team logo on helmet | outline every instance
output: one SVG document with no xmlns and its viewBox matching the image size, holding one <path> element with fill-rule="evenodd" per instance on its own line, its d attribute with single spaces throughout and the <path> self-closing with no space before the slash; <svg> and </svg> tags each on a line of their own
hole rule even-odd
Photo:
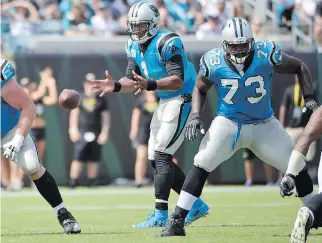
<svg viewBox="0 0 322 243">
<path fill-rule="evenodd" d="M 153 5 L 149 5 L 150 9 L 154 12 L 156 18 L 157 17 L 160 15 L 160 14 L 157 8 Z"/>
</svg>

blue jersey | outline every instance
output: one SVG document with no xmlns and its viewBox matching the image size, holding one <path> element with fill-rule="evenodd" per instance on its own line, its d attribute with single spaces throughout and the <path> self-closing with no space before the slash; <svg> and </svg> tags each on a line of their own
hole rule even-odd
<svg viewBox="0 0 322 243">
<path fill-rule="evenodd" d="M 156 94 L 162 99 L 167 99 L 172 98 L 179 95 L 192 93 L 196 78 L 196 72 L 195 68 L 192 63 L 188 61 L 183 45 L 179 36 L 171 32 L 163 30 L 159 30 L 155 37 L 154 37 L 144 53 L 144 55 L 140 50 L 139 44 L 135 41 L 129 38 L 126 45 L 126 52 L 128 58 L 132 58 L 139 67 L 141 72 L 142 76 L 146 78 L 151 78 L 155 80 L 161 79 L 169 76 L 166 69 L 166 61 L 173 57 L 177 55 L 181 55 L 183 61 L 184 69 L 184 80 L 182 88 L 180 90 L 172 91 L 156 91 Z"/>
<path fill-rule="evenodd" d="M 20 117 L 20 111 L 14 108 L 7 103 L 1 98 L 1 137 L 5 136 L 13 127 L 17 125 Z M 15 74 L 15 70 L 10 62 L 9 61 L 5 59 L 1 59 L 1 89 L 13 78 Z"/>
<path fill-rule="evenodd" d="M 282 52 L 279 46 L 270 41 L 260 41 L 254 43 L 254 55 L 252 60 L 247 69 L 240 72 L 225 60 L 224 53 L 222 48 L 216 48 L 209 51 L 201 58 L 199 73 L 217 85 L 219 94 L 218 109 L 217 114 L 232 120 L 239 124 L 252 124 L 264 121 L 273 115 L 273 110 L 271 104 L 270 94 L 272 76 L 274 72 L 274 65 L 278 65 L 282 63 Z"/>
</svg>

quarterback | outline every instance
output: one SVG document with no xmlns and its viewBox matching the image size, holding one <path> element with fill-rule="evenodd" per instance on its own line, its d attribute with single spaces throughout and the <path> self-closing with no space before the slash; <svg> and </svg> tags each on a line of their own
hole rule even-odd
<svg viewBox="0 0 322 243">
<path fill-rule="evenodd" d="M 240 148 L 248 148 L 258 157 L 272 166 L 285 173 L 287 169 L 289 159 L 294 146 L 292 141 L 277 119 L 273 115 L 270 97 L 270 89 L 273 72 L 297 74 L 306 104 L 306 107 L 313 110 L 317 105 L 315 101 L 310 73 L 306 65 L 301 61 L 282 52 L 280 46 L 270 40 L 254 41 L 252 27 L 246 20 L 239 18 L 234 18 L 227 21 L 222 28 L 222 48 L 215 48 L 205 53 L 200 62 L 200 70 L 193 93 L 191 119 L 188 123 L 185 132 L 185 137 L 190 140 L 195 140 L 198 130 L 204 129 L 201 119 L 201 112 L 205 102 L 208 91 L 213 84 L 217 86 L 219 95 L 218 106 L 218 112 L 200 145 L 199 151 L 194 158 L 194 164 L 185 181 L 174 213 L 167 226 L 158 236 L 185 236 L 183 220 L 196 199 L 200 197 L 204 184 L 210 172 L 223 162 L 228 159 Z M 313 196 L 313 184 L 305 166 L 305 162 L 303 161 L 296 166 L 299 172 L 295 179 L 302 186 L 298 188 L 299 196 L 305 205 Z"/>
<path fill-rule="evenodd" d="M 185 177 L 184 173 L 177 165 L 172 162 L 173 155 L 184 140 L 183 131 L 191 111 L 191 96 L 197 74 L 193 64 L 188 61 L 182 42 L 178 35 L 172 32 L 159 29 L 160 15 L 158 10 L 155 6 L 145 2 L 140 2 L 133 5 L 130 9 L 128 15 L 128 27 L 130 35 L 125 48 L 128 59 L 128 64 L 125 76 L 115 83 L 106 70 L 106 80 L 92 80 L 92 86 L 93 92 L 102 95 L 107 92 L 133 92 L 137 93 L 143 90 L 151 91 L 155 90 L 160 99 L 158 106 L 154 112 L 150 127 L 151 129 L 148 147 L 148 158 L 154 170 L 155 206 L 155 212 L 150 215 L 146 220 L 132 227 L 158 227 L 165 226 L 168 220 L 168 200 L 171 189 L 180 194 Z M 201 199 L 197 199 L 192 207 L 190 212 L 185 219 L 185 224 L 188 224 L 208 213 L 209 208 Z"/>
<path fill-rule="evenodd" d="M 55 211 L 60 224 L 64 228 L 64 232 L 68 234 L 80 233 L 81 231 L 79 224 L 67 209 L 63 201 L 58 188 L 54 179 L 51 175 L 42 165 L 38 157 L 36 146 L 32 138 L 29 133 L 34 119 L 36 115 L 36 109 L 33 102 L 23 89 L 13 78 L 15 75 L 15 69 L 9 61 L 1 58 L 1 143 L 1 147 L 4 157 L 13 161 L 32 179 L 41 195 L 51 206 Z"/>
</svg>

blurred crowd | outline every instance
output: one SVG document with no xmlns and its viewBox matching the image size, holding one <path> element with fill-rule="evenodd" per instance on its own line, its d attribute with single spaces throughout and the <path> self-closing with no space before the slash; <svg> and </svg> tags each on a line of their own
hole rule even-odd
<svg viewBox="0 0 322 243">
<path fill-rule="evenodd" d="M 2 34 L 9 34 L 13 36 L 29 36 L 37 34 L 85 35 L 106 35 L 125 34 L 127 29 L 126 16 L 128 10 L 130 6 L 139 0 L 3 0 L 1 3 L 1 30 Z M 157 5 L 160 12 L 161 24 L 161 28 L 167 28 L 183 34 L 196 34 L 198 38 L 202 39 L 206 35 L 219 34 L 223 23 L 228 19 L 232 17 L 243 17 L 258 24 L 258 18 L 251 16 L 246 16 L 244 9 L 244 0 L 146 0 Z M 307 19 L 314 20 L 315 11 L 320 0 L 271 0 L 271 10 L 276 13 L 277 21 L 277 26 L 290 28 L 290 22 L 294 17 L 299 26 L 307 26 Z"/>
</svg>

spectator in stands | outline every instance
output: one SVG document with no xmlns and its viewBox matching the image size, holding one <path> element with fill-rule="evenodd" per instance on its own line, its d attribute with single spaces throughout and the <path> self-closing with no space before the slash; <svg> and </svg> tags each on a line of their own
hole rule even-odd
<svg viewBox="0 0 322 243">
<path fill-rule="evenodd" d="M 30 83 L 30 96 L 34 102 L 36 106 L 36 117 L 32 125 L 31 133 L 36 143 L 39 157 L 40 161 L 44 164 L 44 158 L 46 146 L 46 142 L 45 129 L 46 125 L 44 117 L 44 110 L 46 106 L 52 106 L 57 104 L 58 100 L 57 88 L 56 81 L 53 75 L 53 71 L 51 67 L 47 65 L 40 73 L 40 80 L 39 85 L 34 88 L 32 85 L 36 83 Z"/>
<path fill-rule="evenodd" d="M 168 26 L 168 24 L 169 14 L 164 2 L 164 0 L 157 0 L 156 3 L 156 7 L 158 8 L 160 15 L 160 28 L 167 28 Z"/>
<path fill-rule="evenodd" d="M 117 31 L 121 28 L 120 27 L 116 20 L 114 20 L 112 13 L 106 4 L 102 2 L 101 2 L 93 9 L 95 10 L 95 14 L 91 19 L 92 27 L 94 34 L 99 35 L 112 35 Z"/>
<path fill-rule="evenodd" d="M 244 7 L 244 2 L 241 0 L 233 0 L 232 3 L 233 18 L 234 17 L 245 18 Z"/>
<path fill-rule="evenodd" d="M 186 33 L 192 29 L 192 24 L 188 15 L 188 7 L 186 4 L 182 3 L 178 0 L 165 0 L 165 4 L 172 19 L 174 23 L 174 27 L 178 29 L 178 31 L 182 33 Z"/>
<path fill-rule="evenodd" d="M 220 25 L 220 20 L 219 16 L 212 13 L 214 15 L 208 15 L 208 17 L 207 22 L 201 25 L 200 26 L 197 31 L 196 34 L 196 38 L 199 40 L 204 39 L 213 38 L 220 35 L 222 27 L 221 23 Z"/>
<path fill-rule="evenodd" d="M 2 5 L 1 11 L 3 15 L 5 15 L 9 16 L 10 22 L 10 30 L 11 34 L 13 37 L 20 36 L 30 36 L 35 32 L 34 25 L 39 19 L 39 14 L 36 7 L 30 2 L 27 1 L 17 0 Z"/>
<path fill-rule="evenodd" d="M 321 53 L 322 53 L 322 0 L 318 5 L 316 9 L 315 17 L 314 34 L 316 44 L 318 52 Z"/>
<path fill-rule="evenodd" d="M 262 20 L 258 17 L 257 16 L 253 16 L 251 23 L 253 31 L 254 38 L 257 40 L 263 39 L 262 40 L 267 38 L 267 34 L 263 31 L 263 24 Z"/>
<path fill-rule="evenodd" d="M 145 176 L 148 165 L 148 142 L 150 134 L 150 124 L 152 119 L 153 113 L 156 108 L 158 104 L 157 96 L 154 92 L 148 91 L 144 91 L 143 95 L 139 98 L 137 104 L 132 113 L 131 128 L 129 137 L 133 144 L 136 149 L 135 176 L 135 184 L 138 188 L 146 184 L 147 180 Z"/>
<path fill-rule="evenodd" d="M 245 186 L 249 187 L 253 185 L 254 165 L 254 160 L 256 157 L 256 155 L 249 149 L 245 149 L 243 153 L 244 164 L 245 168 L 245 173 L 246 179 Z M 263 165 L 265 173 L 266 185 L 273 185 L 272 168 L 269 164 L 265 163 L 263 163 Z"/>
<path fill-rule="evenodd" d="M 317 4 L 317 0 L 296 0 L 295 3 L 294 17 L 296 18 L 296 22 L 298 26 L 298 28 L 301 28 L 304 32 L 308 33 L 311 26 L 312 22 L 314 19 L 315 12 Z"/>
<path fill-rule="evenodd" d="M 69 36 L 74 35 L 90 35 L 91 33 L 91 23 L 90 19 L 94 14 L 94 10 L 87 4 L 81 2 L 79 3 L 74 3 L 72 4 L 63 0 L 60 5 L 60 9 L 65 12 L 64 13 L 63 22 L 63 27 L 65 31 L 65 35 Z"/>
<path fill-rule="evenodd" d="M 280 27 L 287 27 L 290 31 L 291 29 L 291 25 L 288 23 L 290 22 L 292 18 L 292 14 L 294 9 L 295 4 L 295 0 L 280 0 L 275 2 L 274 1 L 277 21 L 277 25 Z"/>
<path fill-rule="evenodd" d="M 225 0 L 209 0 L 205 6 L 204 9 L 204 15 L 207 16 L 218 16 L 219 18 L 220 27 L 221 26 L 229 19 L 232 17 L 232 11 L 231 7 L 232 6 L 228 7 Z"/>
<path fill-rule="evenodd" d="M 70 112 L 69 125 L 69 135 L 71 140 L 74 144 L 74 159 L 71 164 L 69 186 L 72 188 L 77 187 L 84 163 L 87 162 L 87 176 L 89 180 L 89 185 L 93 186 L 97 184 L 97 178 L 99 163 L 101 156 L 101 148 L 108 140 L 109 135 L 110 119 L 107 102 L 104 97 L 94 96 L 90 87 L 90 80 L 95 79 L 95 75 L 91 73 L 88 73 L 85 78 L 83 85 L 84 91 L 82 95 L 80 106 Z"/>
<path fill-rule="evenodd" d="M 302 110 L 304 106 L 304 99 L 297 79 L 295 76 L 295 83 L 287 88 L 284 94 L 282 102 L 280 107 L 279 114 L 279 119 L 281 123 L 285 128 L 287 132 L 292 139 L 295 144 L 304 130 L 304 128 L 309 120 L 309 116 L 307 113 L 303 113 Z M 313 160 L 315 154 L 316 146 L 315 142 L 311 144 L 311 145 L 305 160 L 309 161 Z M 284 176 L 280 173 L 280 179 Z"/>
</svg>

